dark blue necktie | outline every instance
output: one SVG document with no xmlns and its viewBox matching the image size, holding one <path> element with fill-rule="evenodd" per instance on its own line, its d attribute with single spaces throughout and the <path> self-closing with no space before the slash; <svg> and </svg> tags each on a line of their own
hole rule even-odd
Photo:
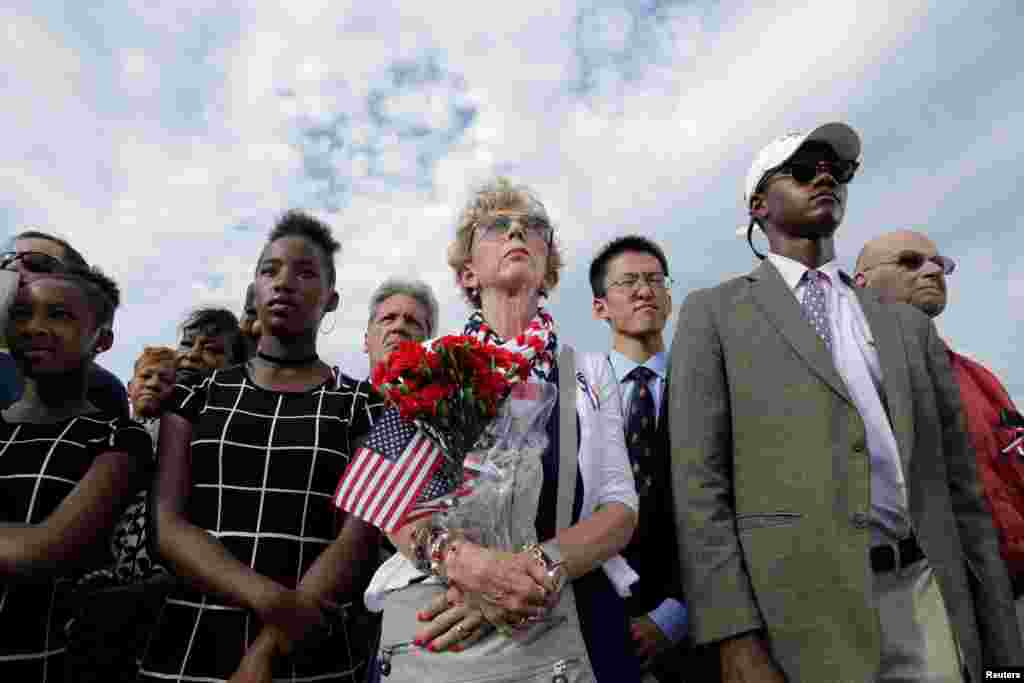
<svg viewBox="0 0 1024 683">
<path fill-rule="evenodd" d="M 655 441 L 656 425 L 656 416 L 654 398 L 648 383 L 657 376 L 655 372 L 644 366 L 637 366 L 627 374 L 626 378 L 634 382 L 634 386 L 625 425 L 626 444 L 638 494 L 642 496 L 648 492 L 651 484 L 650 467 L 646 461 L 649 457 Z"/>
</svg>

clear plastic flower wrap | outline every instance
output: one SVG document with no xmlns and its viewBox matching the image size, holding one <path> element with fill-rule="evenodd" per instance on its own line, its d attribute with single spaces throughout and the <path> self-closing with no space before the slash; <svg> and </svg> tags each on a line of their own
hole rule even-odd
<svg viewBox="0 0 1024 683">
<path fill-rule="evenodd" d="M 474 542 L 491 548 L 517 551 L 524 546 L 537 541 L 535 524 L 543 478 L 542 456 L 549 443 L 548 423 L 557 399 L 557 387 L 549 383 L 531 383 L 514 392 L 500 405 L 496 416 L 487 426 L 467 454 L 460 469 L 456 463 L 451 470 L 452 479 L 461 479 L 462 483 L 450 493 L 432 501 L 425 501 L 424 505 L 435 510 L 433 526 L 461 533 Z"/>
</svg>

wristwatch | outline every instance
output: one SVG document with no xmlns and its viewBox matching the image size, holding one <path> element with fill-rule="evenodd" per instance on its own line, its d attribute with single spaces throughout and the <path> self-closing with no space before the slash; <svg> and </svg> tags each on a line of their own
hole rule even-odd
<svg viewBox="0 0 1024 683">
<path fill-rule="evenodd" d="M 545 568 L 546 573 L 554 582 L 554 593 L 560 593 L 568 579 L 568 572 L 558 542 L 552 539 L 542 544 L 533 544 L 528 549 L 531 553 Z"/>
</svg>

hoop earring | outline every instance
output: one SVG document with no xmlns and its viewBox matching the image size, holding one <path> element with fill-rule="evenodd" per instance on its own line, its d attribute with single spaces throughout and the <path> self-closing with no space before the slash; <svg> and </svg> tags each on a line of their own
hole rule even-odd
<svg viewBox="0 0 1024 683">
<path fill-rule="evenodd" d="M 331 322 L 331 326 L 329 330 L 321 329 L 318 331 L 322 334 L 329 334 L 333 332 L 336 326 L 337 319 L 336 318 L 336 313 L 332 312 L 330 313 L 334 315 Z M 323 319 L 321 321 L 321 326 L 322 328 Z M 324 317 L 326 318 L 326 314 Z"/>
</svg>

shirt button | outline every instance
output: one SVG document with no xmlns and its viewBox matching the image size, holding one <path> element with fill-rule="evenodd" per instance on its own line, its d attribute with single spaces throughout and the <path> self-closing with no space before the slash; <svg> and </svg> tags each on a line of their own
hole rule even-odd
<svg viewBox="0 0 1024 683">
<path fill-rule="evenodd" d="M 854 443 L 853 449 L 855 453 L 863 453 L 865 450 L 865 443 L 862 441 L 858 441 Z"/>
<path fill-rule="evenodd" d="M 866 528 L 869 524 L 869 517 L 865 514 L 860 512 L 856 512 L 852 517 L 852 522 L 854 527 L 860 529 Z"/>
</svg>

